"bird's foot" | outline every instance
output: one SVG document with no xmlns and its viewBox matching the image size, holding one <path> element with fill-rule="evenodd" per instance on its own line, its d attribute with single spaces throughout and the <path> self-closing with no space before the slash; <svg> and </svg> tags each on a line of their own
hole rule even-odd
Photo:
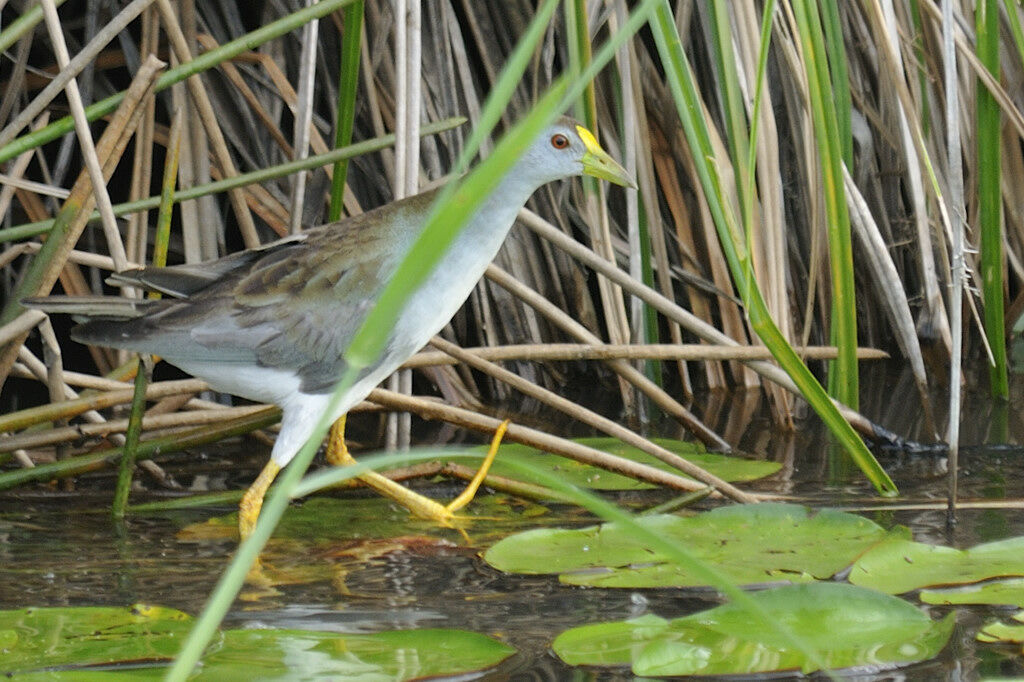
<svg viewBox="0 0 1024 682">
<path fill-rule="evenodd" d="M 244 541 L 252 534 L 260 513 L 265 495 L 269 487 L 279 472 L 281 467 L 271 459 L 261 471 L 258 476 L 244 494 L 239 505 L 238 519 L 240 540 Z"/>
<path fill-rule="evenodd" d="M 507 419 L 497 429 L 489 449 L 478 471 L 460 495 L 447 504 L 442 504 L 417 493 L 374 471 L 368 471 L 358 476 L 359 480 L 406 508 L 416 517 L 434 522 L 445 527 L 453 527 L 453 522 L 461 518 L 456 513 L 470 503 L 486 476 L 495 457 L 502 438 L 509 424 Z M 348 452 L 344 444 L 343 431 L 343 423 L 340 419 L 341 428 L 332 428 L 327 454 L 328 461 L 332 464 L 339 466 L 355 464 L 355 460 Z"/>
<path fill-rule="evenodd" d="M 489 448 L 479 469 L 460 495 L 447 504 L 444 508 L 452 515 L 472 501 L 480 486 L 483 482 L 496 456 L 501 441 L 511 421 L 507 419 L 500 424 L 496 430 Z"/>
</svg>

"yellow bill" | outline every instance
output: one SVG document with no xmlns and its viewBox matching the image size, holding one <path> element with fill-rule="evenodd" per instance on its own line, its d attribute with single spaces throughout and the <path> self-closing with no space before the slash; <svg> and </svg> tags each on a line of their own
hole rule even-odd
<svg viewBox="0 0 1024 682">
<path fill-rule="evenodd" d="M 618 163 L 602 148 L 593 134 L 583 126 L 577 125 L 576 128 L 587 150 L 582 159 L 585 174 L 623 186 L 635 188 L 636 186 L 631 177 L 623 167 Z"/>
</svg>

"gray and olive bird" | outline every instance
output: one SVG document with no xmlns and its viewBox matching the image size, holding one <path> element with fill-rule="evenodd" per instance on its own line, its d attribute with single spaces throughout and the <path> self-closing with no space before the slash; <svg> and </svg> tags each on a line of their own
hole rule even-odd
<svg viewBox="0 0 1024 682">
<path fill-rule="evenodd" d="M 25 305 L 49 312 L 69 313 L 88 320 L 71 331 L 72 338 L 82 343 L 150 353 L 208 382 L 214 389 L 252 400 L 277 404 L 282 410 L 281 428 L 267 465 L 247 491 L 240 505 L 239 528 L 243 539 L 252 532 L 269 485 L 309 438 L 325 410 L 344 367 L 346 349 L 426 223 L 435 192 L 426 192 L 270 244 L 203 263 L 137 269 L 113 275 L 112 281 L 163 293 L 165 299 L 143 300 L 112 297 L 40 297 L 25 300 Z M 331 418 L 339 421 L 329 443 L 328 460 L 335 465 L 353 461 L 344 446 L 343 415 L 442 329 L 461 306 L 498 251 L 521 208 L 536 189 L 555 180 L 586 174 L 622 185 L 633 185 L 626 171 L 607 154 L 587 129 L 564 117 L 541 134 L 469 220 L 442 260 L 406 303 L 388 337 L 383 356 L 366 368 L 345 394 Z M 370 471 L 366 481 L 419 516 L 445 523 L 473 492 L 444 507 Z"/>
</svg>

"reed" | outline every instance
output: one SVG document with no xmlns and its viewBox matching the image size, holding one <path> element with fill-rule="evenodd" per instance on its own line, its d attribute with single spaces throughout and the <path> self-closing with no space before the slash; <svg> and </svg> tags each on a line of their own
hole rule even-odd
<svg viewBox="0 0 1024 682">
<path fill-rule="evenodd" d="M 371 361 L 403 299 L 441 255 L 466 214 L 510 167 L 522 142 L 558 113 L 572 109 L 637 176 L 636 194 L 585 183 L 539 193 L 485 281 L 438 345 L 482 373 L 492 396 L 524 391 L 653 452 L 641 436 L 557 395 L 565 358 L 587 358 L 594 373 L 613 378 L 626 409 L 636 417 L 662 410 L 708 444 L 731 445 L 683 404 L 695 388 L 763 385 L 778 426 L 793 428 L 795 394 L 805 398 L 880 492 L 894 489 L 861 437 L 885 433 L 858 414 L 858 364 L 866 346 L 880 347 L 908 361 L 922 395 L 947 377 L 927 373 L 926 352 L 953 367 L 949 425 L 927 417 L 914 439 L 945 432 L 955 449 L 959 371 L 974 359 L 989 361 L 992 394 L 1007 395 L 1006 335 L 1024 309 L 1024 213 L 1011 200 L 1022 192 L 1024 117 L 1014 96 L 1024 79 L 1024 12 L 1016 2 L 943 3 L 945 22 L 933 3 L 685 2 L 583 2 L 424 3 L 411 29 L 383 3 L 326 0 L 261 20 L 255 31 L 209 2 L 179 17 L 170 0 L 137 3 L 95 36 L 53 22 L 60 0 L 25 9 L 5 8 L 0 50 L 21 43 L 0 102 L 0 162 L 7 162 L 0 205 L 11 206 L 0 229 L 7 286 L 1 319 L 2 373 L 44 380 L 54 403 L 0 416 L 11 443 L 67 447 L 76 438 L 116 437 L 126 420 L 105 423 L 101 411 L 137 398 L 126 443 L 113 449 L 0 473 L 2 488 L 90 471 L 127 455 L 115 514 L 125 509 L 133 448 L 138 456 L 267 426 L 273 414 L 223 412 L 196 397 L 196 382 L 131 387 L 99 375 L 119 362 L 112 355 L 64 368 L 70 355 L 49 342 L 43 363 L 22 340 L 40 316 L 22 312 L 18 300 L 56 286 L 83 294 L 98 286 L 108 269 L 142 261 L 148 248 L 146 212 L 161 205 L 154 260 L 198 260 L 267 241 L 309 222 L 355 213 L 451 175 L 423 240 L 349 353 L 353 367 Z M 187 673 L 207 627 L 216 623 L 313 455 L 311 444 L 291 467 L 174 674 Z M 33 73 L 28 56 L 51 54 L 51 41 L 69 52 L 55 68 L 75 115 L 63 117 Z M 164 195 L 149 197 L 149 169 L 176 158 L 170 111 L 182 103 L 181 164 L 163 167 Z M 438 385 L 480 403 L 486 400 L 465 372 L 447 370 Z M 108 180 L 132 141 L 132 193 Z M 142 58 L 166 44 L 177 62 L 162 72 Z M 390 405 L 438 417 L 414 398 L 378 393 Z M 144 406 L 173 396 L 181 415 L 143 415 Z M 833 346 L 835 362 L 809 364 L 803 347 Z M 485 423 L 453 408 L 445 417 L 474 429 Z M 113 216 L 137 216 L 124 244 Z M 107 68 L 120 43 L 139 55 Z M 47 174 L 73 151 L 70 176 Z M 478 358 L 502 359 L 522 378 Z M 704 354 L 685 348 L 695 338 L 709 347 Z M 959 30 L 974 10 L 974 36 Z M 83 67 L 92 63 L 97 74 L 90 89 Z M 470 356 L 459 346 L 487 346 Z M 644 26 L 654 42 L 635 38 Z"/>
<path fill-rule="evenodd" d="M 0 374 L 44 380 L 56 404 L 0 416 L 13 443 L 67 443 L 80 420 L 88 420 L 90 437 L 109 432 L 99 411 L 127 401 L 133 392 L 100 376 L 118 360 L 102 354 L 50 373 L 22 339 L 42 318 L 21 309 L 18 300 L 56 286 L 81 294 L 99 288 L 108 268 L 140 263 L 149 249 L 148 212 L 164 203 L 158 218 L 169 262 L 200 260 L 278 237 L 300 222 L 318 222 L 390 201 L 399 193 L 448 179 L 425 239 L 350 352 L 354 365 L 370 361 L 401 300 L 440 256 L 464 216 L 513 162 L 517 146 L 551 117 L 571 109 L 637 177 L 636 193 L 580 182 L 538 193 L 494 267 L 445 335 L 447 342 L 481 347 L 530 380 L 523 384 L 487 364 L 487 377 L 434 366 L 425 373 L 446 393 L 481 403 L 489 396 L 558 390 L 567 370 L 550 358 L 588 357 L 590 372 L 612 379 L 629 415 L 665 412 L 707 443 L 730 445 L 685 404 L 695 389 L 762 385 L 779 428 L 793 428 L 796 395 L 808 401 L 880 492 L 893 487 L 861 438 L 886 432 L 857 414 L 859 355 L 875 346 L 907 361 L 922 394 L 949 385 L 953 417 L 947 425 L 928 415 L 911 439 L 943 434 L 954 444 L 958 382 L 927 368 L 926 355 L 969 373 L 972 360 L 989 362 L 992 394 L 1007 395 L 1007 335 L 1024 309 L 1024 214 L 1012 199 L 1024 192 L 1024 116 L 1014 95 L 1024 81 L 1024 12 L 1017 2 L 944 3 L 945 21 L 934 3 L 684 2 L 567 2 L 423 3 L 421 21 L 399 40 L 390 3 L 329 0 L 261 19 L 256 31 L 214 3 L 196 3 L 199 17 L 178 16 L 169 0 L 111 18 L 105 34 L 39 24 L 60 0 L 23 11 L 5 7 L 0 50 L 20 44 L 0 102 L 1 205 L 10 207 L 0 228 L 6 289 L 0 321 Z M 68 42 L 68 61 L 55 82 L 80 89 L 79 125 L 52 105 L 52 93 L 32 72 L 53 65 L 29 61 L 51 53 L 51 40 Z M 169 125 L 177 102 L 185 118 L 179 168 L 165 167 L 159 181 L 177 190 L 148 197 L 154 169 L 177 148 Z M 138 448 L 216 413 L 216 409 L 177 424 L 145 418 Z M 113 455 L 104 454 L 54 463 L 53 476 L 107 466 Z M 108 181 L 130 141 L 134 150 L 131 184 Z M 39 481 L 44 471 L 0 473 L 0 486 Z M 176 62 L 164 70 L 143 60 L 164 43 Z M 833 363 L 810 362 L 802 347 L 835 347 Z M 189 383 L 178 401 L 194 409 L 201 386 Z M 111 217 L 135 216 L 124 244 Z M 144 393 L 150 404 L 171 390 L 159 381 Z M 682 351 L 695 340 L 715 350 L 700 354 Z M 554 347 L 568 340 L 587 345 L 587 351 Z M 317 41 L 298 38 L 317 21 Z M 52 365 L 69 362 L 63 353 L 47 352 Z M 107 185 L 109 211 L 93 185 Z M 285 502 L 268 503 L 268 524 Z M 139 55 L 108 67 L 120 52 Z M 654 41 L 636 39 L 642 27 Z"/>
</svg>

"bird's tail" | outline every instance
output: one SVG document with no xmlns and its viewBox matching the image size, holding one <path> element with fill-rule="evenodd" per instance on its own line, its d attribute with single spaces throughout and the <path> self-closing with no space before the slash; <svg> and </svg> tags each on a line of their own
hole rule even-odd
<svg viewBox="0 0 1024 682">
<path fill-rule="evenodd" d="M 80 343 L 132 350 L 145 349 L 146 345 L 139 342 L 137 326 L 146 322 L 143 318 L 146 314 L 170 305 L 170 300 L 135 299 L 112 296 L 59 296 L 35 297 L 23 299 L 22 304 L 29 308 L 38 309 L 50 314 L 69 314 L 79 324 L 71 329 L 70 337 Z"/>
</svg>

